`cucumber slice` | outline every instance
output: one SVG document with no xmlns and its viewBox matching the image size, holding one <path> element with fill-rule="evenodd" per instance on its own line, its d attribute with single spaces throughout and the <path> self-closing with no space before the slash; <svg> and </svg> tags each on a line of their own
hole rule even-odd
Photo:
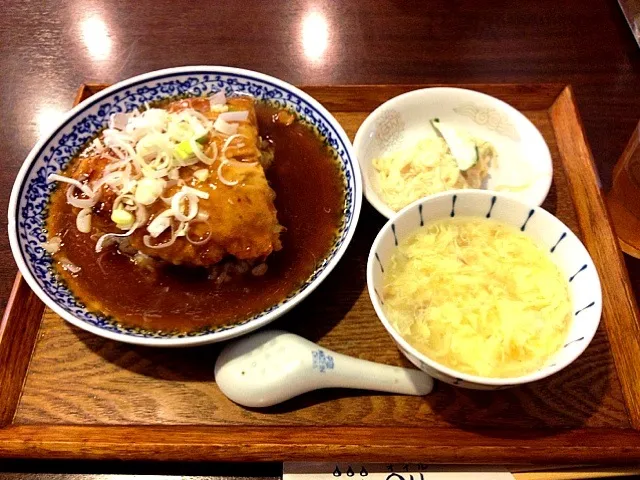
<svg viewBox="0 0 640 480">
<path fill-rule="evenodd" d="M 465 171 L 473 167 L 477 162 L 479 158 L 478 150 L 475 142 L 470 139 L 461 137 L 453 127 L 444 124 L 437 118 L 430 120 L 431 124 L 436 131 L 445 141 L 460 170 Z"/>
</svg>

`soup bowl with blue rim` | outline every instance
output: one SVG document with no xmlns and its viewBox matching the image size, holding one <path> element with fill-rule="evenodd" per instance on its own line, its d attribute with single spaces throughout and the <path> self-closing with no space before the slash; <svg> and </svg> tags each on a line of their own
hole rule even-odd
<svg viewBox="0 0 640 480">
<path fill-rule="evenodd" d="M 401 351 L 413 364 L 435 378 L 452 385 L 478 390 L 496 390 L 539 380 L 555 373 L 566 367 L 582 354 L 596 333 L 600 321 L 602 309 L 602 295 L 599 277 L 593 262 L 586 248 L 574 233 L 556 217 L 542 208 L 528 205 L 505 194 L 481 190 L 454 190 L 423 198 L 406 207 L 390 219 L 380 231 L 371 248 L 367 266 L 367 279 L 369 294 L 378 317 Z M 572 307 L 572 320 L 562 347 L 538 371 L 517 377 L 499 378 L 476 376 L 450 368 L 430 358 L 405 339 L 395 328 L 385 314 L 384 299 L 384 272 L 399 244 L 429 222 L 450 218 L 472 218 L 476 220 L 494 220 L 517 228 L 531 238 L 537 246 L 547 251 L 550 258 L 566 278 Z"/>
<path fill-rule="evenodd" d="M 8 214 L 8 228 L 12 252 L 24 279 L 46 305 L 68 322 L 87 331 L 111 339 L 134 344 L 174 347 L 212 343 L 240 336 L 272 322 L 307 297 L 327 276 L 340 260 L 352 238 L 360 212 L 362 189 L 359 166 L 348 137 L 338 122 L 318 101 L 286 82 L 257 72 L 230 67 L 196 66 L 174 68 L 147 73 L 118 83 L 89 98 L 71 110 L 51 133 L 40 140 L 27 157 L 17 176 L 11 196 Z M 302 285 L 280 302 L 253 316 L 236 323 L 188 333 L 148 331 L 123 325 L 98 313 L 89 311 L 55 275 L 52 257 L 41 247 L 47 239 L 45 226 L 50 196 L 56 184 L 47 182 L 48 175 L 62 171 L 83 146 L 106 126 L 111 115 L 118 112 L 130 112 L 150 103 L 177 97 L 209 95 L 221 91 L 228 95 L 251 95 L 256 99 L 295 112 L 302 122 L 310 126 L 330 149 L 340 169 L 345 193 L 342 222 L 329 253 Z"/>
</svg>

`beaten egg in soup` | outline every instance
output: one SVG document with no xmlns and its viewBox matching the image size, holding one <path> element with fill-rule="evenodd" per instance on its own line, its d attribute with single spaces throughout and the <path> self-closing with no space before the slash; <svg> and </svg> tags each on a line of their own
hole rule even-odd
<svg viewBox="0 0 640 480">
<path fill-rule="evenodd" d="M 465 218 L 453 218 L 427 224 L 400 243 L 384 272 L 383 296 L 385 313 L 396 330 L 413 346 L 428 357 L 450 368 L 473 375 L 498 378 L 514 377 L 531 373 L 542 367 L 561 347 L 567 335 L 571 319 L 571 304 L 567 281 L 547 253 L 538 247 L 531 238 L 514 227 L 492 220 Z"/>
</svg>

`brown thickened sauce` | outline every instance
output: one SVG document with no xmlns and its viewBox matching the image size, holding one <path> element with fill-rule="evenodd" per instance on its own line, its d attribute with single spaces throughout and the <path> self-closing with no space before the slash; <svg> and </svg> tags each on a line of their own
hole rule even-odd
<svg viewBox="0 0 640 480">
<path fill-rule="evenodd" d="M 298 122 L 287 125 L 272 120 L 278 111 L 269 105 L 256 104 L 260 135 L 275 144 L 275 159 L 266 176 L 277 195 L 275 203 L 279 222 L 287 229 L 281 235 L 283 248 L 267 258 L 268 271 L 262 276 L 247 274 L 233 276 L 230 281 L 220 284 L 208 278 L 209 272 L 205 269 L 164 265 L 151 269 L 135 265 L 130 257 L 111 247 L 100 253 L 95 253 L 95 241 L 87 234 L 80 233 L 75 226 L 75 216 L 65 197 L 66 188 L 58 188 L 53 195 L 48 223 L 50 235 L 61 235 L 63 244 L 56 258 L 64 258 L 81 269 L 74 275 L 57 265 L 57 269 L 77 298 L 91 310 L 111 316 L 117 323 L 157 331 L 194 331 L 213 326 L 237 323 L 279 302 L 299 287 L 329 253 L 342 220 L 344 201 L 343 180 L 336 160 L 310 128 Z"/>
</svg>

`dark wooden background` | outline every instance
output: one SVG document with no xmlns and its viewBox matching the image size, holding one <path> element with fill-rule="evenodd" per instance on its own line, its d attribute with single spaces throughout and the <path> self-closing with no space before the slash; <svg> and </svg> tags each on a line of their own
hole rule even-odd
<svg viewBox="0 0 640 480">
<path fill-rule="evenodd" d="M 640 116 L 640 52 L 615 0 L 555 0 L 519 1 L 441 0 L 419 1 L 383 0 L 367 2 L 322 0 L 231 0 L 198 2 L 158 0 L 118 1 L 114 0 L 2 1 L 0 15 L 0 211 L 6 212 L 10 190 L 17 170 L 36 141 L 70 107 L 80 82 L 94 81 L 111 83 L 153 69 L 192 64 L 230 65 L 258 70 L 297 84 L 446 83 L 537 82 L 564 82 L 572 84 L 605 189 L 610 181 L 611 171 Z M 4 309 L 16 270 L 5 233 L 0 238 L 0 307 Z M 627 259 L 636 294 L 640 295 L 640 261 Z M 6 215 L 1 214 L 1 229 L 6 232 Z"/>
</svg>

